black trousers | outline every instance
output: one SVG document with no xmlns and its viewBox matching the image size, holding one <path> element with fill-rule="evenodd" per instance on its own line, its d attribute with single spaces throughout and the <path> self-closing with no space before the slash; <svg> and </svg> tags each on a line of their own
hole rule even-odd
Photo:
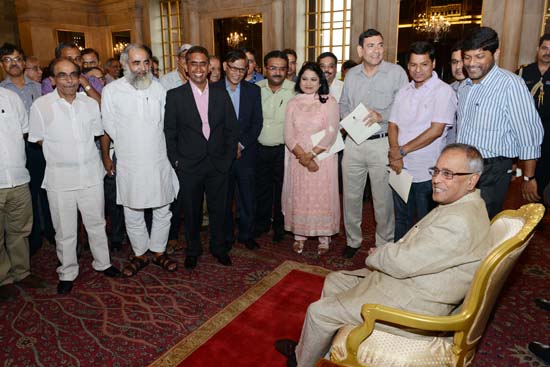
<svg viewBox="0 0 550 367">
<path fill-rule="evenodd" d="M 239 214 L 238 233 L 238 241 L 243 243 L 252 238 L 252 234 L 254 221 L 254 216 L 256 208 L 255 195 L 255 167 L 254 162 L 243 162 L 239 160 L 235 160 L 230 171 L 228 182 L 228 192 L 225 223 L 226 233 L 226 241 L 232 243 L 235 241 L 234 230 L 234 221 L 232 207 L 233 200 L 236 195 L 236 210 Z M 235 194 L 238 187 L 238 195 Z"/>
<path fill-rule="evenodd" d="M 180 194 L 181 196 L 181 189 L 179 194 L 178 192 L 177 198 L 171 203 L 170 208 L 172 214 L 168 240 L 179 240 L 179 234 L 181 222 L 181 213 L 182 209 L 181 200 Z"/>
<path fill-rule="evenodd" d="M 256 200 L 257 206 L 255 222 L 255 232 L 259 233 L 267 231 L 271 226 L 275 232 L 280 232 L 284 231 L 284 217 L 281 210 L 281 199 L 284 171 L 284 165 L 285 147 L 283 144 L 275 146 L 265 146 L 259 145 L 256 168 Z"/>
<path fill-rule="evenodd" d="M 51 240 L 55 238 L 55 230 L 54 230 L 46 191 L 41 187 L 44 177 L 46 164 L 41 147 L 35 143 L 26 143 L 27 168 L 31 178 L 29 188 L 30 186 L 33 215 L 33 224 L 31 232 L 29 236 L 29 244 L 31 257 L 42 245 L 42 235 Z"/>
<path fill-rule="evenodd" d="M 122 206 L 117 204 L 116 174 L 112 176 L 105 176 L 104 181 L 104 187 L 105 207 L 106 211 L 110 218 L 111 226 L 111 230 L 109 234 L 109 239 L 111 243 L 122 243 L 124 239 L 125 227 L 124 212 Z"/>
<path fill-rule="evenodd" d="M 484 169 L 482 174 L 478 183 L 478 187 L 481 191 L 481 196 L 485 202 L 489 217 L 491 219 L 502 210 L 503 204 L 506 197 L 511 180 L 511 173 L 507 172 L 512 168 L 513 161 L 511 158 L 501 157 L 495 157 L 497 158 L 484 159 Z"/>
<path fill-rule="evenodd" d="M 224 232 L 224 221 L 226 209 L 227 195 L 227 185 L 229 172 L 220 172 L 214 167 L 209 158 L 207 158 L 192 171 L 178 171 L 178 176 L 180 183 L 180 203 L 183 209 L 185 234 L 187 244 L 186 251 L 187 256 L 192 256 L 199 257 L 202 253 L 202 247 L 200 239 L 200 232 L 203 214 L 202 207 L 204 194 L 206 194 L 207 207 L 209 216 L 210 238 L 209 248 L 211 253 L 215 256 L 225 255 L 230 250 L 226 244 Z"/>
</svg>

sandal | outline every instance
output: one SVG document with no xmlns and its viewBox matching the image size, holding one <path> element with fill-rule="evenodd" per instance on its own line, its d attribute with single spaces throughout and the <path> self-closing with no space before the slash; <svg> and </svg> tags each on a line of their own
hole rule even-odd
<svg viewBox="0 0 550 367">
<path fill-rule="evenodd" d="M 320 256 L 328 252 L 329 250 L 329 244 L 323 244 L 319 243 L 317 253 Z"/>
<path fill-rule="evenodd" d="M 175 253 L 175 252 L 183 249 L 183 245 L 177 240 L 173 239 L 175 240 L 169 240 L 166 247 L 166 254 L 170 254 L 168 255 Z"/>
<path fill-rule="evenodd" d="M 138 272 L 149 264 L 149 259 L 147 258 L 143 258 L 134 256 L 130 258 L 130 263 L 123 268 L 122 271 L 122 276 L 125 277 L 131 277 L 138 273 Z"/>
<path fill-rule="evenodd" d="M 152 260 L 152 263 L 156 265 L 169 272 L 173 272 L 177 270 L 177 263 L 173 260 L 170 259 L 166 253 L 162 253 L 161 255 L 155 255 Z"/>
<path fill-rule="evenodd" d="M 295 241 L 293 244 L 293 251 L 296 253 L 301 254 L 303 251 L 304 245 L 304 241 Z"/>
</svg>

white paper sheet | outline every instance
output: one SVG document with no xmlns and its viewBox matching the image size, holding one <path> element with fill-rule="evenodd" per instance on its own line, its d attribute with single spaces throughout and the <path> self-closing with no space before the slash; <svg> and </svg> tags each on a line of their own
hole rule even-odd
<svg viewBox="0 0 550 367">
<path fill-rule="evenodd" d="M 412 183 L 413 178 L 406 170 L 402 169 L 400 174 L 398 176 L 394 170 L 390 169 L 389 182 L 390 186 L 395 190 L 405 203 L 407 203 L 410 190 Z"/>
<path fill-rule="evenodd" d="M 380 125 L 377 123 L 375 123 L 370 126 L 366 126 L 364 120 L 367 115 L 368 115 L 369 111 L 361 102 L 353 111 L 340 122 L 340 124 L 346 131 L 351 138 L 358 144 L 360 144 L 366 140 L 366 139 L 380 130 Z"/>
<path fill-rule="evenodd" d="M 320 161 L 344 149 L 345 145 L 342 136 L 338 131 L 335 143 L 331 146 L 329 150 L 323 152 L 317 155 L 317 159 Z M 311 140 L 314 148 L 321 140 L 325 136 L 326 130 L 323 130 L 319 132 L 312 135 Z"/>
</svg>

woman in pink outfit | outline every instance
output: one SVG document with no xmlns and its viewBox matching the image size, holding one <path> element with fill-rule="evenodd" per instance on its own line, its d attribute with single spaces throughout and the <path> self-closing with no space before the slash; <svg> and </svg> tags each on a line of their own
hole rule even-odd
<svg viewBox="0 0 550 367">
<path fill-rule="evenodd" d="M 282 197 L 282 205 L 285 221 L 285 229 L 294 233 L 295 239 L 293 250 L 299 254 L 303 251 L 305 239 L 310 236 L 317 236 L 319 240 L 318 255 L 328 252 L 331 235 L 339 232 L 340 216 L 337 164 L 337 155 L 333 154 L 323 159 L 319 155 L 333 145 L 339 132 L 339 107 L 335 99 L 330 95 L 327 80 L 317 63 L 307 62 L 300 71 L 295 89 L 298 94 L 288 102 L 285 116 L 284 137 L 286 148 L 285 170 Z M 312 144 L 312 135 L 321 132 L 325 133 L 317 145 Z"/>
</svg>

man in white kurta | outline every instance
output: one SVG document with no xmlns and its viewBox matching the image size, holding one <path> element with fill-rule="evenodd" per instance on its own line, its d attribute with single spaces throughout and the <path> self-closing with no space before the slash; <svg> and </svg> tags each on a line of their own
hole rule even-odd
<svg viewBox="0 0 550 367">
<path fill-rule="evenodd" d="M 69 60 L 62 58 L 54 61 L 52 82 L 57 86 L 54 91 L 37 99 L 31 107 L 29 125 L 29 141 L 38 143 L 42 145 L 46 163 L 45 177 L 42 186 L 47 192 L 53 224 L 56 232 L 56 249 L 60 265 L 57 269 L 59 276 L 58 293 L 63 294 L 69 293 L 79 271 L 76 249 L 77 243 L 77 210 L 81 213 L 82 220 L 86 228 L 93 259 L 92 265 L 95 270 L 103 272 L 107 276 L 117 276 L 121 273 L 110 264 L 108 245 L 105 229 L 103 184 L 104 170 L 93 137 L 103 135 L 99 106 L 96 101 L 82 93 L 78 93 L 80 69 Z"/>
<path fill-rule="evenodd" d="M 167 258 L 165 251 L 169 233 L 171 213 L 168 207 L 177 195 L 179 188 L 177 177 L 167 157 L 166 143 L 164 133 L 164 110 L 166 91 L 159 83 L 151 78 L 150 67 L 150 57 L 147 51 L 139 45 L 130 45 L 121 56 L 125 76 L 107 85 L 102 93 L 102 111 L 104 128 L 116 145 L 117 155 L 117 204 L 124 205 L 125 225 L 135 256 L 145 262 L 131 264 L 123 270 L 124 276 L 132 276 L 144 266 L 148 260 L 145 256 L 148 250 L 156 254 L 152 261 L 170 272 L 176 270 L 177 264 Z M 147 230 L 143 210 L 148 208 L 153 208 L 153 220 L 150 235 Z M 161 263 L 155 262 L 156 258 L 162 258 Z"/>
</svg>

